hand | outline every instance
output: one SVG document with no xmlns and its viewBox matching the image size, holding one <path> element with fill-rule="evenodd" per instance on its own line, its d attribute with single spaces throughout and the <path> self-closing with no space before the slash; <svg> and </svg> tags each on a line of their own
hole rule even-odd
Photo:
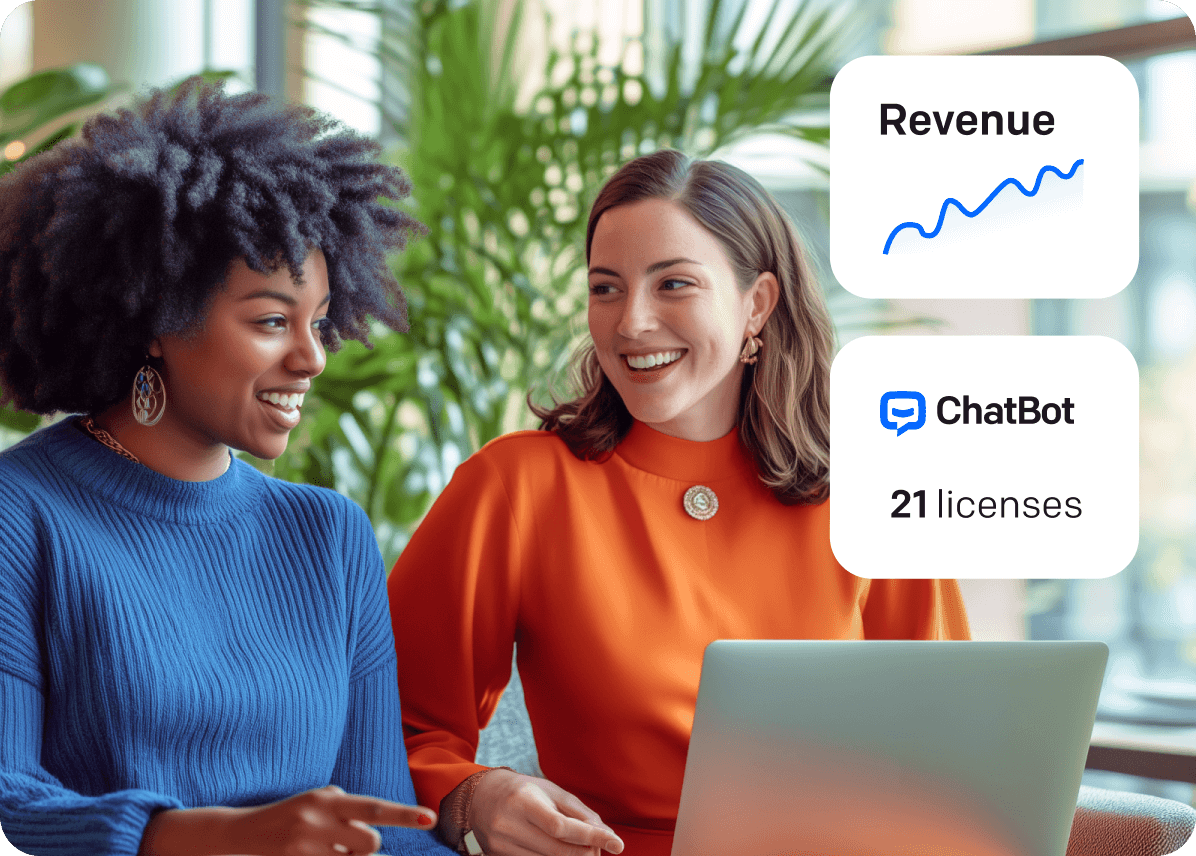
<svg viewBox="0 0 1196 856">
<path fill-rule="evenodd" d="M 347 794 L 334 784 L 267 805 L 245 808 L 206 808 L 163 811 L 153 817 L 142 838 L 139 856 L 212 856 L 216 854 L 251 854 L 255 856 L 357 856 L 375 853 L 381 845 L 381 838 L 371 825 L 399 826 L 431 830 L 436 820 L 435 812 L 425 808 L 408 806 L 373 797 Z"/>
<path fill-rule="evenodd" d="M 506 770 L 494 770 L 480 780 L 473 794 L 468 820 L 486 856 L 598 856 L 603 850 L 614 855 L 623 852 L 623 842 L 597 815 L 576 797 L 548 780 L 519 774 Z"/>
</svg>

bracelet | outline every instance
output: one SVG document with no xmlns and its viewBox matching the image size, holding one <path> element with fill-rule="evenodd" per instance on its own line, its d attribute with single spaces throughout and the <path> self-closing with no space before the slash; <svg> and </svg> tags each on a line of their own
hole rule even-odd
<svg viewBox="0 0 1196 856">
<path fill-rule="evenodd" d="M 501 766 L 481 770 L 468 777 L 441 801 L 438 830 L 442 838 L 459 853 L 465 856 L 482 856 L 483 852 L 469 823 L 469 814 L 475 789 L 483 777 L 496 770 L 505 770 L 516 772 L 510 767 Z"/>
</svg>

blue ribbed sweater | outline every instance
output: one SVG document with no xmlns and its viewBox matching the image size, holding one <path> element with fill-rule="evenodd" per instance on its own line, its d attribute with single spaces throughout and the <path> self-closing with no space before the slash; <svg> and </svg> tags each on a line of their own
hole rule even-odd
<svg viewBox="0 0 1196 856">
<path fill-rule="evenodd" d="M 237 460 L 216 480 L 194 483 L 173 480 L 113 453 L 65 421 L 36 433 L 0 455 L 0 825 L 13 846 L 37 856 L 135 856 L 149 816 L 163 808 L 260 805 L 328 784 L 409 804 L 415 803 L 402 736 L 395 658 L 382 561 L 367 518 L 357 506 L 332 491 L 274 480 Z M 425 831 L 381 828 L 384 853 L 451 854 Z"/>
</svg>

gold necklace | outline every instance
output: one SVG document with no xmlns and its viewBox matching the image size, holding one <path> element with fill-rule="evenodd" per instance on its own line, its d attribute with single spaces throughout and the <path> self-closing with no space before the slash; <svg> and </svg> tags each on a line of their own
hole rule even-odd
<svg viewBox="0 0 1196 856">
<path fill-rule="evenodd" d="M 103 445 L 131 461 L 141 464 L 140 460 L 119 443 L 111 434 L 95 425 L 93 418 L 89 416 L 85 416 L 79 419 L 78 424 L 91 436 Z"/>
</svg>

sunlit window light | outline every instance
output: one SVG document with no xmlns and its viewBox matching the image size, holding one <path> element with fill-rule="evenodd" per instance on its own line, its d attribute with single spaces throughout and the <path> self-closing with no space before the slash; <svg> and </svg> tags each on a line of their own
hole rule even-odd
<svg viewBox="0 0 1196 856">
<path fill-rule="evenodd" d="M 892 13 L 893 26 L 888 34 L 885 47 L 889 54 L 949 53 L 1030 42 L 1034 37 L 1034 0 L 1008 0 L 999 4 L 987 0 L 895 0 Z"/>
<path fill-rule="evenodd" d="M 376 136 L 381 128 L 382 119 L 378 105 L 381 70 L 375 51 L 381 34 L 378 17 L 366 11 L 347 9 L 310 9 L 307 14 L 314 25 L 345 34 L 349 44 L 319 32 L 309 32 L 306 38 L 307 65 L 312 75 L 305 82 L 305 101 L 312 106 L 337 118 L 366 135 Z"/>
</svg>

